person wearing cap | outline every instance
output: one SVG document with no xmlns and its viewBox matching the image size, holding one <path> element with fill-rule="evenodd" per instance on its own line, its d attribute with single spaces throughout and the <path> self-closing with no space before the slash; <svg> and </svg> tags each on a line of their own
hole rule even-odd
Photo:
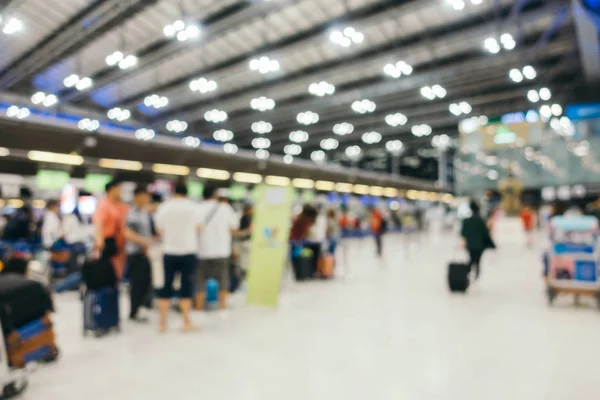
<svg viewBox="0 0 600 400">
<path fill-rule="evenodd" d="M 150 262 L 148 256 L 148 250 L 153 242 L 153 237 L 151 217 L 148 211 L 148 206 L 150 202 L 150 195 L 147 189 L 142 185 L 138 185 L 134 191 L 133 205 L 129 210 L 126 220 L 127 228 L 126 226 L 125 236 L 127 240 L 126 250 L 127 254 L 127 264 L 130 287 L 130 320 L 137 322 L 147 322 L 147 318 L 137 316 L 141 306 L 149 307 L 152 284 L 152 278 Z"/>
<path fill-rule="evenodd" d="M 110 258 L 118 280 L 123 277 L 126 259 L 125 247 L 126 243 L 125 233 L 126 231 L 126 224 L 127 206 L 121 201 L 121 181 L 113 180 L 105 184 L 106 194 L 104 198 L 100 200 L 93 218 L 95 233 L 94 248 L 101 252 L 104 257 Z"/>
</svg>

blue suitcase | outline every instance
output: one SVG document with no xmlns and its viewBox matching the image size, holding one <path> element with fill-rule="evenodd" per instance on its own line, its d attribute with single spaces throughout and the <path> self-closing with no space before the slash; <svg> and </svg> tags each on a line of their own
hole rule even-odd
<svg viewBox="0 0 600 400">
<path fill-rule="evenodd" d="M 94 332 L 96 337 L 106 334 L 112 330 L 116 331 L 120 331 L 119 306 L 119 293 L 117 288 L 103 288 L 95 290 L 88 290 L 84 297 L 83 305 L 84 309 L 83 311 L 84 325 L 83 329 L 84 337 L 90 331 Z"/>
</svg>

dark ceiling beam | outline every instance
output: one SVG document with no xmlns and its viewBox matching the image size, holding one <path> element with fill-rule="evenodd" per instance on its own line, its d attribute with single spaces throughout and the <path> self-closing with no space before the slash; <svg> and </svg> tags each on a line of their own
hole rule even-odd
<svg viewBox="0 0 600 400">
<path fill-rule="evenodd" d="M 454 24 L 446 24 L 438 26 L 424 33 L 422 32 L 412 35 L 406 38 L 392 40 L 375 47 L 365 46 L 363 51 L 355 53 L 303 69 L 280 77 L 257 83 L 225 93 L 220 92 L 205 97 L 201 100 L 190 103 L 175 109 L 170 109 L 159 115 L 155 120 L 166 121 L 174 117 L 190 121 L 187 117 L 196 110 L 211 106 L 215 101 L 219 103 L 255 92 L 259 90 L 267 90 L 272 87 L 295 80 L 302 80 L 313 76 L 320 77 L 325 71 L 329 72 L 338 68 L 350 67 L 375 58 L 389 56 L 390 52 L 398 50 L 402 53 L 410 54 L 408 48 L 415 49 L 422 47 L 424 34 L 432 40 L 448 42 L 450 37 L 471 32 L 479 32 L 481 36 L 492 28 L 488 18 L 493 14 L 489 12 L 483 15 L 479 14 L 462 20 Z M 549 15 L 556 6 L 556 2 L 545 3 L 541 2 L 536 2 L 528 8 L 528 18 L 533 19 Z M 508 5 L 501 9 L 503 15 L 508 15 L 511 9 Z M 207 71 L 198 71 L 197 77 Z M 243 63 L 248 62 L 245 57 Z"/>
<path fill-rule="evenodd" d="M 0 88 L 4 89 L 12 87 L 18 83 L 33 76 L 46 68 L 80 49 L 97 38 L 101 34 L 110 30 L 149 6 L 153 5 L 158 0 L 95 0 L 38 43 L 0 72 Z"/>
<path fill-rule="evenodd" d="M 217 64 L 208 67 L 204 67 L 186 75 L 177 77 L 162 84 L 124 99 L 120 102 L 127 108 L 132 108 L 137 104 L 143 100 L 146 96 L 175 88 L 183 85 L 187 86 L 190 81 L 200 76 L 208 75 L 236 65 L 246 65 L 250 58 L 270 52 L 279 51 L 289 47 L 301 45 L 325 33 L 338 23 L 344 22 L 349 23 L 357 22 L 375 16 L 379 17 L 390 18 L 388 14 L 392 8 L 400 8 L 417 3 L 417 0 L 383 0 L 350 11 L 346 14 L 338 18 L 332 20 L 328 20 L 318 25 L 312 26 L 307 29 L 296 33 L 290 36 L 284 37 L 277 41 L 266 43 L 258 48 L 238 55 L 234 58 L 225 60 Z"/>
<path fill-rule="evenodd" d="M 291 4 L 294 0 L 279 0 L 276 2 L 267 2 L 263 1 L 257 2 L 242 0 L 237 2 L 232 11 L 223 16 L 218 19 L 211 21 L 209 16 L 208 26 L 203 26 L 202 35 L 197 43 L 203 43 L 213 38 L 219 37 L 235 27 L 237 27 L 246 22 L 262 16 L 267 12 L 274 9 L 280 9 L 287 5 Z M 142 54 L 138 55 L 139 61 L 137 67 L 129 70 L 113 69 L 109 71 L 101 72 L 101 76 L 94 80 L 96 90 L 117 82 L 129 76 L 138 74 L 154 66 L 162 61 L 175 56 L 180 53 L 190 49 L 190 42 L 180 42 L 176 40 L 170 40 L 163 44 L 158 42 L 157 46 Z M 88 97 L 92 92 L 72 92 L 66 98 L 67 101 L 74 102 Z"/>
</svg>

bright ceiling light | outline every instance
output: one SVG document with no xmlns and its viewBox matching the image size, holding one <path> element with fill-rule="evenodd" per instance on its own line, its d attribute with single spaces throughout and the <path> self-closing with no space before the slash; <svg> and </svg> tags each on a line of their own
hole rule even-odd
<svg viewBox="0 0 600 400">
<path fill-rule="evenodd" d="M 254 133 L 261 134 L 266 134 L 272 132 L 273 128 L 272 124 L 268 122 L 262 121 L 257 121 L 259 122 L 255 122 L 251 125 L 251 129 Z"/>
<path fill-rule="evenodd" d="M 258 149 L 255 154 L 256 158 L 260 159 L 261 160 L 265 160 L 269 158 L 270 157 L 270 153 L 265 149 Z"/>
<path fill-rule="evenodd" d="M 347 148 L 346 147 L 345 154 L 346 156 L 352 159 L 354 159 L 360 157 L 362 151 L 360 147 L 355 145 Z"/>
<path fill-rule="evenodd" d="M 540 99 L 539 93 L 535 90 L 531 89 L 533 90 L 529 90 L 527 94 L 527 97 L 529 101 L 535 103 L 539 101 Z"/>
<path fill-rule="evenodd" d="M 463 102 L 457 103 L 453 103 L 449 106 L 449 110 L 454 116 L 466 115 L 470 114 L 472 112 L 472 108 L 471 106 L 468 102 L 463 101 Z"/>
<path fill-rule="evenodd" d="M 236 154 L 238 150 L 238 146 L 234 144 L 230 143 L 226 143 L 223 147 L 223 151 L 227 154 Z"/>
<path fill-rule="evenodd" d="M 275 106 L 276 105 L 274 100 L 270 98 L 268 98 L 264 96 L 260 96 L 260 97 L 252 99 L 250 105 L 253 110 L 256 110 L 262 112 L 273 110 Z"/>
<path fill-rule="evenodd" d="M 521 70 L 514 68 L 509 71 L 509 76 L 511 80 L 517 83 L 521 83 L 525 79 L 532 80 L 536 78 L 537 74 L 536 70 L 531 66 L 526 66 Z"/>
<path fill-rule="evenodd" d="M 534 67 L 530 66 L 532 65 L 528 65 L 524 67 L 523 68 L 522 72 L 524 76 L 524 77 L 528 79 L 528 80 L 532 80 L 536 78 L 537 76 L 537 72 Z"/>
<path fill-rule="evenodd" d="M 195 148 L 199 147 L 201 143 L 201 141 L 199 138 L 191 136 L 188 136 L 182 139 L 182 144 L 188 147 Z"/>
<path fill-rule="evenodd" d="M 399 191 L 395 188 L 387 187 L 388 188 L 384 188 L 383 193 L 384 196 L 389 198 L 393 198 L 398 196 Z"/>
<path fill-rule="evenodd" d="M 251 71 L 255 71 L 264 74 L 271 73 L 279 71 L 280 65 L 278 61 L 270 58 L 266 56 L 261 56 L 263 57 L 252 59 L 249 63 L 249 67 Z"/>
<path fill-rule="evenodd" d="M 385 74 L 393 78 L 399 78 L 403 75 L 409 76 L 408 75 L 412 74 L 413 70 L 412 66 L 403 61 L 399 61 L 394 64 L 390 63 L 385 65 L 383 70 Z"/>
<path fill-rule="evenodd" d="M 550 108 L 551 108 L 551 111 L 552 115 L 557 116 L 557 117 L 562 115 L 563 111 L 563 109 L 561 105 L 557 104 L 553 104 Z"/>
<path fill-rule="evenodd" d="M 221 123 L 227 120 L 228 118 L 228 114 L 224 111 L 219 110 L 215 109 L 211 109 L 213 110 L 206 111 L 204 115 L 205 120 L 209 122 L 216 123 Z"/>
<path fill-rule="evenodd" d="M 522 73 L 519 69 L 514 68 L 510 70 L 509 75 L 510 79 L 517 83 L 519 83 L 523 81 L 524 77 Z"/>
<path fill-rule="evenodd" d="M 29 109 L 25 107 L 19 107 L 14 105 L 7 108 L 6 115 L 10 118 L 25 119 L 31 115 L 31 113 Z"/>
<path fill-rule="evenodd" d="M 300 145 L 296 144 L 289 144 L 284 147 L 284 153 L 288 155 L 296 156 L 302 153 L 302 148 Z"/>
<path fill-rule="evenodd" d="M 551 99 L 552 95 L 550 90 L 549 89 L 544 87 L 539 90 L 539 95 L 541 100 L 547 101 Z"/>
<path fill-rule="evenodd" d="M 183 132 L 187 130 L 188 126 L 187 122 L 178 120 L 172 120 L 168 122 L 167 121 L 166 128 L 167 130 L 174 133 L 179 133 Z"/>
<path fill-rule="evenodd" d="M 353 190 L 353 191 L 355 194 L 364 195 L 369 194 L 370 190 L 369 186 L 360 184 L 354 185 Z"/>
<path fill-rule="evenodd" d="M 0 147 L 0 157 L 6 157 L 10 155 L 10 150 L 6 148 L 2 147 Z"/>
<path fill-rule="evenodd" d="M 335 30 L 330 33 L 329 38 L 331 42 L 342 47 L 349 47 L 353 44 L 359 44 L 363 43 L 364 39 L 364 35 L 352 27 L 347 27 L 342 30 Z"/>
<path fill-rule="evenodd" d="M 396 113 L 394 114 L 390 114 L 385 117 L 385 122 L 389 125 L 393 127 L 401 126 L 405 125 L 408 121 L 408 119 L 404 114 L 400 113 Z"/>
<path fill-rule="evenodd" d="M 135 138 L 139 140 L 146 141 L 152 140 L 155 136 L 155 131 L 151 129 L 143 128 L 141 128 L 135 131 Z"/>
<path fill-rule="evenodd" d="M 84 161 L 82 157 L 78 155 L 72 154 L 65 154 L 48 152 L 42 151 L 37 151 L 33 150 L 28 152 L 28 159 L 34 161 L 41 162 L 45 162 L 69 165 L 82 165 Z"/>
<path fill-rule="evenodd" d="M 362 137 L 362 141 L 367 144 L 374 144 L 378 143 L 382 140 L 382 136 L 379 132 L 371 131 L 373 132 L 368 132 L 363 134 Z"/>
<path fill-rule="evenodd" d="M 543 87 L 545 88 L 542 88 L 538 91 L 533 89 L 528 91 L 527 96 L 528 100 L 531 102 L 535 103 L 541 101 L 539 100 L 547 101 L 551 99 L 552 95 L 550 89 Z"/>
<path fill-rule="evenodd" d="M 421 95 L 426 98 L 430 100 L 433 100 L 437 98 L 443 99 L 447 94 L 447 92 L 441 85 L 437 84 L 434 84 L 436 85 L 422 87 L 420 90 Z"/>
<path fill-rule="evenodd" d="M 157 109 L 159 109 L 165 107 L 169 104 L 169 102 L 168 98 L 164 96 L 160 96 L 156 94 L 153 94 L 144 98 L 144 105 L 147 107 L 151 107 Z"/>
<path fill-rule="evenodd" d="M 450 138 L 447 134 L 443 134 L 441 135 L 437 135 L 432 138 L 432 146 L 439 149 L 444 150 L 445 150 L 450 146 L 451 142 Z"/>
<path fill-rule="evenodd" d="M 335 190 L 335 183 L 330 181 L 316 181 L 315 183 L 315 187 L 317 190 L 324 191 L 331 191 Z"/>
<path fill-rule="evenodd" d="M 121 51 L 115 51 L 106 57 L 105 60 L 106 64 L 110 66 L 114 66 L 118 64 L 121 60 L 123 60 L 125 56 L 124 55 Z"/>
<path fill-rule="evenodd" d="M 16 33 L 21 32 L 23 29 L 23 24 L 21 20 L 17 18 L 13 17 L 12 16 L 9 20 L 4 23 L 4 28 L 3 26 L 2 32 L 7 35 L 12 35 Z"/>
<path fill-rule="evenodd" d="M 266 176 L 265 179 L 265 183 L 272 186 L 280 186 L 284 187 L 290 185 L 291 179 L 287 177 L 279 176 Z"/>
<path fill-rule="evenodd" d="M 326 158 L 326 156 L 325 152 L 321 150 L 316 150 L 318 151 L 313 151 L 311 154 L 311 160 L 318 163 L 320 162 L 324 162 Z"/>
<path fill-rule="evenodd" d="M 294 131 L 290 133 L 289 138 L 289 140 L 295 143 L 302 143 L 306 142 L 309 138 L 309 134 L 307 132 L 298 130 L 299 131 Z"/>
<path fill-rule="evenodd" d="M 230 174 L 228 171 L 222 170 L 213 169 L 205 168 L 200 168 L 196 170 L 196 175 L 201 178 L 207 179 L 218 180 L 227 180 L 230 178 Z"/>
<path fill-rule="evenodd" d="M 41 91 L 34 94 L 31 99 L 33 104 L 38 105 L 42 105 L 45 107 L 50 107 L 56 105 L 58 102 L 58 97 L 53 94 L 47 94 Z"/>
<path fill-rule="evenodd" d="M 126 121 L 127 120 L 131 117 L 131 113 L 130 111 L 126 109 L 122 109 L 118 107 L 117 107 L 110 109 L 107 113 L 108 118 L 112 120 L 116 120 L 120 122 Z"/>
<path fill-rule="evenodd" d="M 99 129 L 100 125 L 99 121 L 94 119 L 84 118 L 78 122 L 78 127 L 80 130 L 84 130 L 88 131 L 93 132 Z"/>
<path fill-rule="evenodd" d="M 138 59 L 136 56 L 132 55 L 127 55 L 126 57 L 118 62 L 118 67 L 123 70 L 128 69 L 135 67 L 138 63 Z"/>
<path fill-rule="evenodd" d="M 215 81 L 207 79 L 203 77 L 191 81 L 189 86 L 190 90 L 199 92 L 204 94 L 215 91 L 219 87 Z"/>
<path fill-rule="evenodd" d="M 290 165 L 288 164 L 292 164 L 294 159 L 293 156 L 289 155 L 285 155 L 283 158 L 284 163 Z"/>
<path fill-rule="evenodd" d="M 484 42 L 484 48 L 489 52 L 493 54 L 498 54 L 503 47 L 506 50 L 511 50 L 516 47 L 516 43 L 512 35 L 508 33 L 505 33 L 500 36 L 500 41 L 493 37 L 487 38 Z"/>
<path fill-rule="evenodd" d="M 185 41 L 191 39 L 197 38 L 201 33 L 200 29 L 197 25 L 193 24 L 187 24 L 181 20 L 177 20 L 171 24 L 167 25 L 163 28 L 163 32 L 166 37 L 171 39 L 176 37 L 178 41 Z"/>
<path fill-rule="evenodd" d="M 305 111 L 307 112 L 302 112 L 297 115 L 297 122 L 303 125 L 309 125 L 317 123 L 319 120 L 319 116 L 317 113 L 310 111 Z"/>
<path fill-rule="evenodd" d="M 329 138 L 327 139 L 323 139 L 320 143 L 320 147 L 324 150 L 334 150 L 338 148 L 339 144 L 338 140 L 337 140 L 333 138 Z"/>
<path fill-rule="evenodd" d="M 113 159 L 99 159 L 98 164 L 101 168 L 112 169 L 116 169 L 132 171 L 138 171 L 142 170 L 143 166 L 142 162 L 136 161 L 123 160 Z"/>
<path fill-rule="evenodd" d="M 425 124 L 420 124 L 422 125 L 416 125 L 412 127 L 411 131 L 414 136 L 419 137 L 428 136 L 432 133 L 432 129 L 429 125 Z"/>
<path fill-rule="evenodd" d="M 153 172 L 159 174 L 173 175 L 184 176 L 189 175 L 190 169 L 186 166 L 176 165 L 164 164 L 156 163 L 158 164 L 153 164 L 152 169 Z"/>
<path fill-rule="evenodd" d="M 233 174 L 233 179 L 234 181 L 242 183 L 257 184 L 261 183 L 263 180 L 262 176 L 258 174 L 249 173 L 241 172 L 237 172 Z"/>
<path fill-rule="evenodd" d="M 254 138 L 251 143 L 253 148 L 258 149 L 267 149 L 271 146 L 271 141 L 268 139 L 264 137 L 260 137 L 258 138 Z"/>
<path fill-rule="evenodd" d="M 370 113 L 374 112 L 376 108 L 376 104 L 372 101 L 367 99 L 363 99 L 363 100 L 353 102 L 351 106 L 352 110 L 357 113 L 362 114 Z"/>
<path fill-rule="evenodd" d="M 547 105 L 543 105 L 542 107 L 541 105 L 539 112 L 542 117 L 546 119 L 548 119 L 552 117 L 553 115 L 552 111 L 551 106 Z"/>
<path fill-rule="evenodd" d="M 85 77 L 81 77 L 76 74 L 72 74 L 64 78 L 63 83 L 65 87 L 70 88 L 75 87 L 76 90 L 82 91 L 90 88 L 94 86 L 94 82 L 91 78 Z"/>
<path fill-rule="evenodd" d="M 325 81 L 322 81 L 318 83 L 312 83 L 309 87 L 309 93 L 316 96 L 321 97 L 325 96 L 326 95 L 333 95 L 335 92 L 335 86 Z"/>
<path fill-rule="evenodd" d="M 339 193 L 352 193 L 353 189 L 353 185 L 349 183 L 345 183 L 341 182 L 335 184 L 335 191 Z"/>
<path fill-rule="evenodd" d="M 343 122 L 344 123 L 339 123 L 335 125 L 334 124 L 333 131 L 334 134 L 342 136 L 351 134 L 354 130 L 354 126 L 353 125 L 349 123 Z"/>
<path fill-rule="evenodd" d="M 213 135 L 214 139 L 220 142 L 226 142 L 231 141 L 234 137 L 234 135 L 232 131 L 223 129 L 218 129 L 220 130 L 215 131 Z"/>
<path fill-rule="evenodd" d="M 297 178 L 292 180 L 292 186 L 299 189 L 313 189 L 315 185 L 314 181 L 310 179 Z"/>
<path fill-rule="evenodd" d="M 388 141 L 386 144 L 386 150 L 393 154 L 397 154 L 401 153 L 404 147 L 402 141 L 398 140 L 394 140 L 392 141 Z"/>
</svg>

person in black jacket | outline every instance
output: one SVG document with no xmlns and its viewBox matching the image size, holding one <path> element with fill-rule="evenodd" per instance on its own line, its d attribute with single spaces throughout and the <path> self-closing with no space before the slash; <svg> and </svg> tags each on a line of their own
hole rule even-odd
<svg viewBox="0 0 600 400">
<path fill-rule="evenodd" d="M 472 269 L 475 273 L 476 279 L 480 276 L 480 264 L 483 253 L 487 249 L 492 249 L 496 247 L 490 235 L 490 233 L 485 221 L 480 215 L 480 209 L 478 204 L 474 200 L 470 204 L 470 208 L 472 212 L 472 216 L 464 220 L 462 226 L 461 235 L 465 242 L 465 246 L 469 254 L 470 259 L 469 263 Z"/>
</svg>

